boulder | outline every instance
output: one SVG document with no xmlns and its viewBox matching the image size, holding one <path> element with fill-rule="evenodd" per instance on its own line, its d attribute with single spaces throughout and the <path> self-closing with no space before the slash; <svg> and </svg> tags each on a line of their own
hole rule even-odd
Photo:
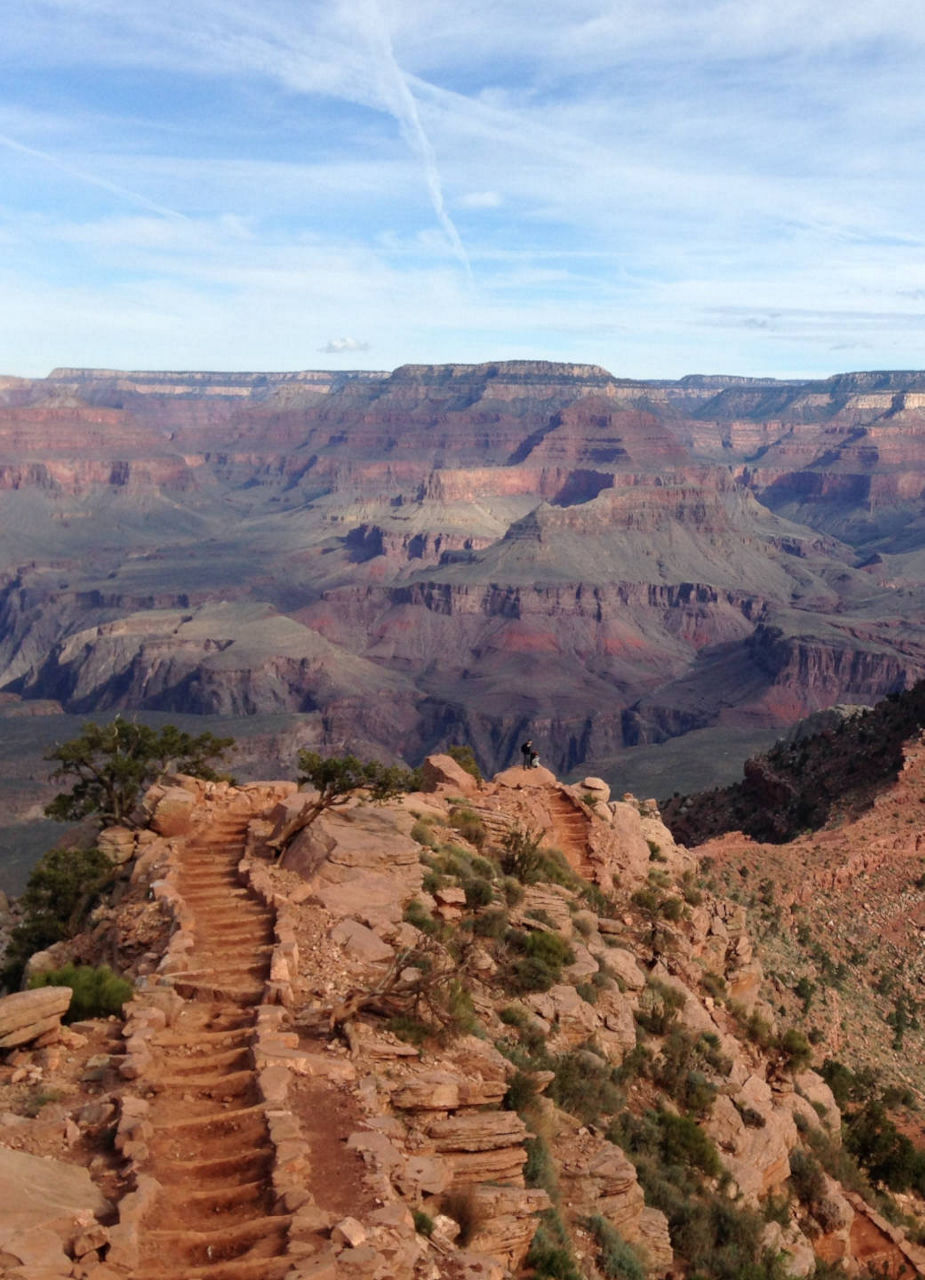
<svg viewBox="0 0 925 1280">
<path fill-rule="evenodd" d="M 136 840 L 136 833 L 128 828 L 116 826 L 106 828 L 101 831 L 97 839 L 97 846 L 101 852 L 107 855 L 115 865 L 123 865 L 129 862 L 135 854 Z"/>
<path fill-rule="evenodd" d="M 469 796 L 478 792 L 480 788 L 479 781 L 450 756 L 445 754 L 437 754 L 426 758 L 419 771 L 422 779 L 421 791 L 431 792 L 446 788 L 455 794 Z"/>
<path fill-rule="evenodd" d="M 0 999 L 0 1049 L 7 1049 L 29 1043 L 48 1031 L 59 1027 L 62 1017 L 69 1007 L 73 993 L 70 987 L 49 986 L 14 993 Z"/>
<path fill-rule="evenodd" d="M 154 788 L 147 794 L 153 801 L 150 824 L 156 832 L 163 836 L 178 836 L 188 834 L 192 828 L 201 801 L 199 795 L 184 787 L 172 786 L 164 788 L 161 796 L 153 796 Z"/>
<path fill-rule="evenodd" d="M 594 804 L 600 802 L 606 804 L 610 799 L 611 791 L 610 787 L 603 779 L 596 777 L 585 777 L 579 785 L 582 792 L 592 796 Z"/>
<path fill-rule="evenodd" d="M 394 954 L 393 949 L 381 940 L 371 929 L 355 920 L 347 918 L 338 923 L 332 930 L 330 935 L 333 941 L 340 944 L 354 959 L 370 963 L 376 963 L 392 959 Z"/>
</svg>

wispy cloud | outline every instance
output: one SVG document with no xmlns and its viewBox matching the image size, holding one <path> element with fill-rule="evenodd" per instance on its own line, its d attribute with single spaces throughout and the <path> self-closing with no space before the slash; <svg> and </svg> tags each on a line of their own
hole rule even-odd
<svg viewBox="0 0 925 1280">
<path fill-rule="evenodd" d="M 458 231 L 446 208 L 441 179 L 434 148 L 422 124 L 417 104 L 395 56 L 390 35 L 377 0 L 359 0 L 358 7 L 361 14 L 361 24 L 369 41 L 379 68 L 384 97 L 395 117 L 408 144 L 418 156 L 423 166 L 427 187 L 434 212 L 455 254 L 470 275 L 471 266 Z"/>
<path fill-rule="evenodd" d="M 361 333 L 385 363 L 530 355 L 590 360 L 640 375 L 725 367 L 733 372 L 816 371 L 830 349 L 873 343 L 872 362 L 919 363 L 914 311 L 925 287 L 921 216 L 925 179 L 909 161 L 925 124 L 924 31 L 918 0 L 835 6 L 824 0 L 572 0 L 466 0 L 337 0 L 309 5 L 297 0 L 17 0 L 0 56 L 0 147 L 0 234 L 5 245 L 0 336 L 7 360 L 54 363 L 111 363 L 304 364 L 307 351 L 350 358 L 329 334 Z"/>
<path fill-rule="evenodd" d="M 185 219 L 182 213 L 153 201 L 142 194 L 75 166 L 71 163 L 45 151 L 24 144 L 0 133 L 0 146 L 33 158 L 81 182 L 109 192 L 120 199 L 146 208 L 167 218 L 176 219 Z"/>
</svg>

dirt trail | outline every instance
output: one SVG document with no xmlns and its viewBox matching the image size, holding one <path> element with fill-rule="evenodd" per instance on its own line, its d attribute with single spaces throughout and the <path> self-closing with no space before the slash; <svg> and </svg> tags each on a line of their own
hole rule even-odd
<svg viewBox="0 0 925 1280">
<path fill-rule="evenodd" d="M 186 843 L 177 887 L 195 917 L 195 942 L 189 970 L 174 977 L 185 1004 L 169 1028 L 154 1037 L 152 1070 L 146 1078 L 153 1134 L 145 1169 L 160 1186 L 153 1209 L 139 1227 L 139 1263 L 132 1280 L 277 1280 L 286 1274 L 293 1260 L 286 1257 L 288 1217 L 273 1213 L 273 1190 L 269 1178 L 274 1156 L 258 1091 L 252 1051 L 256 1014 L 268 975 L 273 931 L 272 912 L 238 882 L 237 865 L 242 852 L 246 819 L 217 818 L 207 839 Z"/>
</svg>

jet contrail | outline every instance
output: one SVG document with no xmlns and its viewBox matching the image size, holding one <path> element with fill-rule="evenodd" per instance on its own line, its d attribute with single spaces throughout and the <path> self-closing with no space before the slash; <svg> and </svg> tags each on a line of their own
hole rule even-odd
<svg viewBox="0 0 925 1280">
<path fill-rule="evenodd" d="M 368 14 L 370 43 L 378 59 L 388 85 L 391 90 L 389 107 L 399 124 L 403 136 L 422 161 L 432 206 L 455 254 L 471 279 L 471 264 L 455 224 L 446 209 L 435 152 L 422 124 L 417 105 L 402 71 L 395 57 L 390 34 L 376 0 L 365 0 L 364 6 Z"/>
<path fill-rule="evenodd" d="M 84 171 L 51 154 L 23 144 L 5 135 L 0 134 L 0 145 L 36 158 L 85 183 L 96 186 L 168 218 L 189 221 L 186 215 L 150 200 L 141 194 Z"/>
</svg>

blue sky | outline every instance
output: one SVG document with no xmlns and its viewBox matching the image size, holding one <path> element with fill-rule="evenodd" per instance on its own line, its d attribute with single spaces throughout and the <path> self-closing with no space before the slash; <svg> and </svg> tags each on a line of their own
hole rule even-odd
<svg viewBox="0 0 925 1280">
<path fill-rule="evenodd" d="M 622 377 L 677 377 L 689 372 L 821 376 L 847 369 L 925 367 L 925 75 L 925 15 L 918 0 L 620 0 L 324 0 L 6 0 L 0 62 L 0 372 L 36 376 L 62 365 L 184 369 L 392 368 L 399 364 L 533 358 L 599 363 Z"/>
</svg>

